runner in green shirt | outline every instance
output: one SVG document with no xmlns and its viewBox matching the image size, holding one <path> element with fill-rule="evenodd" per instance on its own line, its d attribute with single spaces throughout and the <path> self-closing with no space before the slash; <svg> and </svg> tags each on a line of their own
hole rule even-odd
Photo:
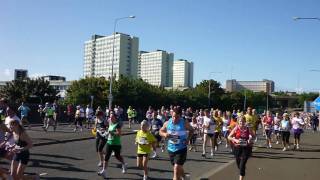
<svg viewBox="0 0 320 180">
<path fill-rule="evenodd" d="M 109 125 L 107 139 L 107 144 L 106 149 L 105 160 L 103 164 L 103 169 L 97 173 L 105 178 L 106 178 L 107 174 L 106 175 L 106 170 L 108 163 L 109 160 L 112 153 L 113 151 L 115 155 L 116 159 L 122 163 L 122 173 L 126 173 L 127 169 L 127 164 L 125 163 L 123 158 L 120 153 L 121 153 L 121 126 L 113 112 L 111 110 L 109 120 Z"/>
</svg>

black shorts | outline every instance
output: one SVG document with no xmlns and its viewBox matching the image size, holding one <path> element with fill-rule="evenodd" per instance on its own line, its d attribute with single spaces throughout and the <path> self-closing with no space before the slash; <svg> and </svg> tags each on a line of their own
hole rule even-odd
<svg viewBox="0 0 320 180">
<path fill-rule="evenodd" d="M 0 148 L 0 158 L 4 158 L 6 156 L 7 152 L 8 151 L 4 148 Z"/>
<path fill-rule="evenodd" d="M 137 154 L 137 157 L 148 157 L 150 155 L 148 154 Z"/>
<path fill-rule="evenodd" d="M 184 148 L 184 149 L 176 151 L 177 152 L 172 152 L 168 151 L 170 160 L 172 165 L 173 165 L 177 164 L 182 166 L 185 163 L 187 155 L 187 148 Z"/>
<path fill-rule="evenodd" d="M 21 151 L 21 152 L 14 155 L 13 160 L 19 162 L 24 165 L 28 165 L 27 164 L 29 160 L 30 154 L 28 150 L 24 150 L 26 151 Z"/>
<path fill-rule="evenodd" d="M 267 138 L 271 139 L 272 130 L 270 129 L 266 129 L 265 131 Z"/>
<path fill-rule="evenodd" d="M 205 133 L 205 135 L 207 135 L 211 138 L 213 138 L 215 136 L 215 132 L 214 134 L 209 133 L 211 134 Z"/>
<path fill-rule="evenodd" d="M 111 145 L 107 144 L 106 149 L 105 161 L 108 161 L 109 160 L 112 153 L 113 151 L 115 155 L 117 157 L 121 156 L 120 155 L 121 151 L 121 145 Z"/>
</svg>

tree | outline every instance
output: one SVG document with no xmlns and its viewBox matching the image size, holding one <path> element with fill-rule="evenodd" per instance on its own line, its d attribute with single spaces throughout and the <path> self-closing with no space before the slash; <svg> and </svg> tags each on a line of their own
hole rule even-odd
<svg viewBox="0 0 320 180">
<path fill-rule="evenodd" d="M 91 77 L 89 78 L 82 79 L 73 82 L 67 91 L 67 96 L 66 103 L 77 104 L 85 105 L 91 103 L 91 96 L 94 96 L 93 106 L 105 106 L 107 103 L 108 92 L 109 82 L 104 79 L 106 78 L 97 78 Z"/>
<path fill-rule="evenodd" d="M 57 91 L 52 88 L 47 80 L 46 82 L 42 77 L 37 79 L 15 80 L 6 83 L 6 84 L 0 92 L 1 96 L 2 96 L 6 97 L 9 101 L 10 102 L 14 104 L 18 104 L 22 102 L 41 103 L 39 102 L 49 101 L 53 101 L 56 97 Z"/>
</svg>

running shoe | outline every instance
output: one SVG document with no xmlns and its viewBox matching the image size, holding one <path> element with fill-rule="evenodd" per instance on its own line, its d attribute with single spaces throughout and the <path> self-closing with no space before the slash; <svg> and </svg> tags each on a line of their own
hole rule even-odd
<svg viewBox="0 0 320 180">
<path fill-rule="evenodd" d="M 279 141 L 276 141 L 276 144 L 279 144 Z"/>
<path fill-rule="evenodd" d="M 228 144 L 226 144 L 225 147 L 228 148 Z"/>
<path fill-rule="evenodd" d="M 212 151 L 210 155 L 211 155 L 212 158 L 214 155 L 214 153 Z"/>
<path fill-rule="evenodd" d="M 290 149 L 290 145 L 289 146 L 288 144 L 287 149 Z"/>
<path fill-rule="evenodd" d="M 269 148 L 272 148 L 272 146 L 273 145 L 269 144 Z"/>
<path fill-rule="evenodd" d="M 285 146 L 282 151 L 286 151 L 287 150 Z"/>
<path fill-rule="evenodd" d="M 206 157 L 205 153 L 202 153 L 201 157 L 202 156 L 204 159 Z"/>
<path fill-rule="evenodd" d="M 297 144 L 296 149 L 300 149 L 299 144 Z"/>
<path fill-rule="evenodd" d="M 218 144 L 219 146 L 222 142 L 220 139 L 218 142 Z"/>
<path fill-rule="evenodd" d="M 144 175 L 143 178 L 143 180 L 147 180 L 148 178 L 148 176 Z"/>
<path fill-rule="evenodd" d="M 106 172 L 103 168 L 102 170 L 98 172 L 98 175 L 103 177 L 104 178 L 108 177 L 107 176 Z"/>
<path fill-rule="evenodd" d="M 102 162 L 99 162 L 97 166 L 100 167 L 102 167 Z"/>
<path fill-rule="evenodd" d="M 214 150 L 217 151 L 218 151 L 218 146 L 215 146 Z"/>
<path fill-rule="evenodd" d="M 76 132 L 78 130 L 76 128 L 72 131 Z"/>
<path fill-rule="evenodd" d="M 126 163 L 122 165 L 122 172 L 124 175 L 127 171 L 127 164 Z"/>
<path fill-rule="evenodd" d="M 152 160 L 153 159 L 157 158 L 157 154 L 156 151 L 153 151 L 151 155 Z"/>
</svg>

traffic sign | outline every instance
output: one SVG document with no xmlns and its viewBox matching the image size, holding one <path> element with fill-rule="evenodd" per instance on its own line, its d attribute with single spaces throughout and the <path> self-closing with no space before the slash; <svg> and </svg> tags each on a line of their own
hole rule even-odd
<svg viewBox="0 0 320 180">
<path fill-rule="evenodd" d="M 314 100 L 313 103 L 316 110 L 320 110 L 320 96 Z"/>
</svg>

